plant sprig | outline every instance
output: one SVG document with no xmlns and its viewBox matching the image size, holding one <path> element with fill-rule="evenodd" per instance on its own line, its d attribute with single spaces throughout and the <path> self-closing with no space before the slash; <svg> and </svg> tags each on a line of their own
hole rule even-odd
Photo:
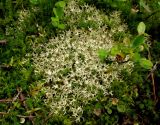
<svg viewBox="0 0 160 125">
<path fill-rule="evenodd" d="M 51 17 L 52 23 L 53 26 L 60 29 L 65 29 L 65 25 L 62 23 L 61 22 L 62 17 L 63 19 L 64 12 L 64 8 L 66 4 L 64 1 L 60 1 L 55 4 L 55 8 L 53 8 L 53 11 L 54 15 L 55 16 Z"/>
<path fill-rule="evenodd" d="M 132 40 L 131 40 L 128 38 L 124 38 L 123 43 L 120 43 L 112 47 L 110 51 L 105 51 L 104 49 L 99 51 L 98 54 L 99 58 L 103 61 L 110 57 L 111 56 L 115 57 L 115 60 L 113 61 L 122 62 L 123 62 L 126 56 L 129 55 L 129 60 L 133 61 L 133 62 L 138 64 L 143 68 L 147 69 L 151 69 L 153 65 L 153 64 L 150 60 L 146 58 L 141 56 L 140 52 L 144 50 L 144 48 L 148 50 L 148 46 L 146 42 L 146 37 L 148 36 L 145 32 L 146 27 L 144 23 L 142 22 L 141 21 L 137 27 L 138 35 Z"/>
</svg>

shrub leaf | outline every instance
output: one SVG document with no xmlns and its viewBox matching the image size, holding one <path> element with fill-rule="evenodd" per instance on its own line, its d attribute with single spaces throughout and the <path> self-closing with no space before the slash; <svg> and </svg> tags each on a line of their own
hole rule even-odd
<svg viewBox="0 0 160 125">
<path fill-rule="evenodd" d="M 143 59 L 140 59 L 140 64 L 143 68 L 147 69 L 151 69 L 153 65 L 153 63 L 149 60 L 145 58 L 141 58 Z"/>
<path fill-rule="evenodd" d="M 137 28 L 138 34 L 140 35 L 145 33 L 146 25 L 142 22 L 140 22 Z"/>
<path fill-rule="evenodd" d="M 138 47 L 145 42 L 145 40 L 144 36 L 140 35 L 139 35 L 133 40 L 132 47 L 133 48 L 137 48 Z"/>
<path fill-rule="evenodd" d="M 60 1 L 56 3 L 55 6 L 58 7 L 64 8 L 65 6 L 65 2 L 64 1 Z"/>
</svg>

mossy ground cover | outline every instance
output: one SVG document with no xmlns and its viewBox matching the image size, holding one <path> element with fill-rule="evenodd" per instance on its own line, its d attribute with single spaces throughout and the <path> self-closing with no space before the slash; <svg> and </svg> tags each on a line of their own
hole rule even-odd
<svg viewBox="0 0 160 125">
<path fill-rule="evenodd" d="M 0 124 L 33 124 L 37 125 L 42 124 L 63 124 L 67 125 L 74 124 L 85 124 L 89 125 L 104 124 L 154 124 L 158 124 L 159 116 L 159 97 L 157 81 L 159 80 L 158 61 L 159 55 L 154 54 L 159 52 L 159 42 L 155 41 L 150 51 L 155 65 L 157 61 L 157 67 L 155 70 L 155 86 L 152 85 L 153 81 L 152 77 L 147 77 L 150 71 L 143 69 L 131 61 L 123 63 L 119 63 L 115 61 L 106 60 L 105 62 L 100 59 L 98 53 L 102 52 L 100 56 L 103 56 L 103 50 L 109 50 L 114 46 L 122 42 L 125 37 L 133 38 L 134 34 L 131 35 L 124 18 L 123 7 L 128 4 L 128 11 L 133 3 L 117 4 L 115 3 L 102 1 L 100 3 L 85 1 L 92 5 L 89 5 L 82 0 L 73 0 L 65 1 L 64 16 L 58 20 L 59 24 L 65 24 L 65 29 L 55 26 L 50 18 L 56 16 L 52 9 L 58 7 L 55 6 L 56 0 L 47 1 L 43 0 L 35 1 L 37 0 L 23 1 L 19 0 L 13 1 L 9 0 L 0 2 L 0 12 L 2 16 L 0 22 L 0 39 L 1 43 L 0 48 Z M 109 9 L 106 9 L 107 15 L 103 8 L 107 2 Z M 153 88 L 155 88 L 156 100 L 154 98 Z M 146 56 L 148 52 L 144 52 L 143 55 Z M 99 10 L 93 5 L 98 5 Z M 117 7 L 123 12 L 117 11 Z"/>
</svg>

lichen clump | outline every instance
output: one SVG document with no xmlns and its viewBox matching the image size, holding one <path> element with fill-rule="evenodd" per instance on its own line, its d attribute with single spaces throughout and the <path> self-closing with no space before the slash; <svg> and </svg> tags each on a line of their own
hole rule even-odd
<svg viewBox="0 0 160 125">
<path fill-rule="evenodd" d="M 130 62 L 119 65 L 116 62 L 110 65 L 102 63 L 99 59 L 97 54 L 98 50 L 102 48 L 108 50 L 110 50 L 114 42 L 111 36 L 116 32 L 125 32 L 126 26 L 121 24 L 119 13 L 115 11 L 111 16 L 107 16 L 100 11 L 93 7 L 87 5 L 83 5 L 79 6 L 77 1 L 71 0 L 67 4 L 65 11 L 65 16 L 68 20 L 67 24 L 70 28 L 69 30 L 65 31 L 57 36 L 52 38 L 47 42 L 43 44 L 33 44 L 34 51 L 32 55 L 33 59 L 33 63 L 35 67 L 37 73 L 43 73 L 46 83 L 50 83 L 48 87 L 43 87 L 46 93 L 47 99 L 45 99 L 45 103 L 50 106 L 52 110 L 55 114 L 64 113 L 70 113 L 72 118 L 79 120 L 83 113 L 83 107 L 96 97 L 100 92 L 107 96 L 108 95 L 112 95 L 112 91 L 109 89 L 113 80 L 118 78 L 117 76 L 118 70 L 110 72 L 107 72 L 108 69 L 113 67 L 120 70 L 126 67 L 130 66 Z M 85 24 L 88 20 L 96 22 L 95 23 L 96 28 L 91 25 L 87 29 L 76 25 L 82 23 L 81 20 Z M 109 31 L 106 21 L 109 17 L 109 20 L 116 20 L 115 25 Z M 82 16 L 86 11 L 86 15 L 82 20 Z"/>
</svg>

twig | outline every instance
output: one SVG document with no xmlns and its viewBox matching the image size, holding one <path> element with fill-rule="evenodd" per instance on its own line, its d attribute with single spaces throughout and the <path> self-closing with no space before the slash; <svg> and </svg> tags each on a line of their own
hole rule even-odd
<svg viewBox="0 0 160 125">
<path fill-rule="evenodd" d="M 27 118 L 32 119 L 36 117 L 37 116 L 31 116 L 33 115 L 28 116 L 18 115 L 16 116 L 22 118 Z"/>
<path fill-rule="evenodd" d="M 7 43 L 7 41 L 5 40 L 0 40 L 0 45 L 6 45 Z"/>
<path fill-rule="evenodd" d="M 160 62 L 156 62 L 156 63 L 151 70 L 147 77 L 147 80 L 151 75 L 151 73 L 154 73 L 156 71 L 157 67 L 157 66 L 159 63 Z"/>
<path fill-rule="evenodd" d="M 154 73 L 151 73 L 151 76 L 153 88 L 154 99 L 156 102 L 157 97 L 156 96 L 155 83 L 154 77 Z"/>
<path fill-rule="evenodd" d="M 25 102 L 25 98 L 23 94 L 22 93 L 22 89 L 21 88 L 17 88 L 18 93 L 17 94 L 14 98 L 13 96 L 13 99 L 4 99 L 0 100 L 0 102 L 11 102 L 12 103 L 19 99 L 21 103 L 22 103 L 26 110 L 28 110 L 27 106 Z M 24 118 L 28 118 L 32 123 L 34 125 L 34 123 L 33 118 L 37 116 L 33 116 L 31 112 L 29 116 L 17 115 L 17 117 Z M 9 114 L 9 113 L 11 109 L 11 108 L 15 108 L 14 107 L 10 107 L 7 113 L 3 112 L 0 112 L 0 116 L 2 113 L 2 115 Z"/>
<path fill-rule="evenodd" d="M 5 115 L 9 113 L 6 112 L 0 112 L 0 115 Z"/>
<path fill-rule="evenodd" d="M 29 115 L 29 116 L 17 115 L 17 117 L 24 118 L 28 118 L 32 123 L 34 125 L 33 117 L 34 119 L 36 116 Z"/>
<path fill-rule="evenodd" d="M 17 90 L 19 94 L 18 96 L 22 104 L 25 108 L 27 111 L 28 109 L 28 108 L 25 102 L 25 98 L 23 94 L 22 95 L 22 90 L 23 89 L 19 88 Z M 29 118 L 29 119 L 32 123 L 34 125 L 34 123 L 33 118 L 36 116 L 32 116 L 32 114 L 31 112 L 29 116 L 21 116 L 21 118 Z M 20 116 L 20 115 L 19 114 L 19 116 Z"/>
<path fill-rule="evenodd" d="M 15 115 L 18 117 L 23 118 L 27 118 L 32 119 L 36 117 L 37 116 L 31 116 L 33 115 L 28 116 L 20 115 Z M 10 113 L 4 112 L 0 112 L 0 115 L 6 115 Z"/>
<path fill-rule="evenodd" d="M 51 117 L 54 112 L 53 111 L 49 113 L 47 118 L 45 119 L 44 119 L 43 123 L 45 124 L 50 117 Z"/>
<path fill-rule="evenodd" d="M 12 102 L 12 103 L 16 101 L 17 100 L 19 96 L 22 91 L 21 89 L 17 89 L 18 93 L 15 97 L 12 98 L 14 99 L 1 99 L 0 102 Z"/>
<path fill-rule="evenodd" d="M 154 73 L 152 70 L 151 72 L 150 75 L 151 73 L 152 86 L 153 91 L 154 101 L 156 102 L 157 97 L 156 96 L 156 88 L 155 90 L 156 87 L 155 86 Z M 150 61 L 151 59 L 151 54 L 148 48 L 148 57 Z M 152 68 L 156 68 L 156 64 L 155 67 Z"/>
<path fill-rule="evenodd" d="M 16 101 L 17 100 L 19 96 L 22 91 L 21 89 L 17 88 L 18 94 L 13 98 L 12 103 Z"/>
<path fill-rule="evenodd" d="M 147 20 L 151 17 L 159 12 L 160 12 L 160 10 L 158 10 L 152 13 L 148 16 L 144 19 Z"/>
<path fill-rule="evenodd" d="M 17 94 L 14 98 L 13 96 L 12 103 L 16 101 L 17 100 L 19 96 L 22 91 L 21 89 L 17 88 L 18 93 Z M 9 110 L 16 108 L 13 106 L 8 109 L 8 113 L 11 111 Z"/>
<path fill-rule="evenodd" d="M 3 102 L 8 102 L 6 103 L 11 102 L 12 102 L 13 99 L 2 99 L 1 98 L 0 103 Z"/>
<path fill-rule="evenodd" d="M 0 65 L 0 68 L 7 70 L 10 70 L 12 67 L 13 66 L 7 65 Z"/>
</svg>

